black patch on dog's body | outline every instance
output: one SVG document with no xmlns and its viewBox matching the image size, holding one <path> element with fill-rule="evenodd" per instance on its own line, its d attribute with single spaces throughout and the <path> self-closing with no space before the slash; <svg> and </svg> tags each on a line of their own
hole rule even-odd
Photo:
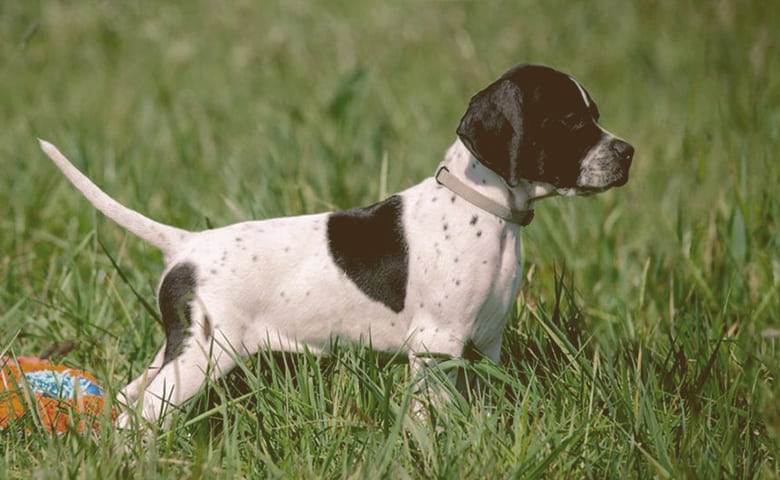
<svg viewBox="0 0 780 480">
<path fill-rule="evenodd" d="M 402 222 L 403 203 L 401 197 L 397 195 L 370 206 L 333 213 L 328 217 L 327 232 L 329 251 L 334 261 L 367 297 L 382 303 L 398 314 L 405 306 L 406 288 L 408 277 L 408 249 Z"/>
<path fill-rule="evenodd" d="M 192 317 L 190 303 L 194 296 L 196 288 L 196 274 L 194 266 L 188 263 L 183 263 L 175 266 L 166 274 L 159 289 L 158 302 L 166 335 L 166 342 L 163 365 L 168 363 L 179 355 L 183 343 L 189 332 L 192 322 Z"/>
</svg>

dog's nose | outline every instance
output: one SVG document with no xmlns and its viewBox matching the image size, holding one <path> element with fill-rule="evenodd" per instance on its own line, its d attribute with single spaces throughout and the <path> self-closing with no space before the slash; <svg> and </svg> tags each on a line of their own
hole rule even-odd
<svg viewBox="0 0 780 480">
<path fill-rule="evenodd" d="M 634 153 L 635 153 L 634 147 L 626 142 L 619 139 L 616 139 L 611 143 L 610 148 L 614 154 L 619 165 L 620 175 L 618 180 L 612 186 L 621 186 L 627 183 L 628 179 L 629 171 Z"/>
<path fill-rule="evenodd" d="M 612 150 L 619 159 L 622 165 L 626 168 L 630 166 L 635 150 L 633 146 L 621 140 L 615 140 L 611 146 Z"/>
</svg>

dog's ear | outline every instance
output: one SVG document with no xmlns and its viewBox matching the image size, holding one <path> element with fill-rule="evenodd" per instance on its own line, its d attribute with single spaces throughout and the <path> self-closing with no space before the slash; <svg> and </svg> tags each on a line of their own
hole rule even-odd
<svg viewBox="0 0 780 480">
<path fill-rule="evenodd" d="M 516 187 L 521 177 L 521 152 L 524 138 L 523 125 L 523 101 L 521 89 L 511 80 L 502 79 L 492 84 L 472 97 L 467 110 L 460 122 L 457 133 L 461 140 L 475 157 L 484 165 L 500 175 L 509 186 Z"/>
</svg>

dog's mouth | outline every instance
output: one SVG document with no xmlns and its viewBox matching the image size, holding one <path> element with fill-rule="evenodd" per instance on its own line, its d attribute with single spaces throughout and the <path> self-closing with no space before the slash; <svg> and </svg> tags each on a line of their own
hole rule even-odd
<svg viewBox="0 0 780 480">
<path fill-rule="evenodd" d="M 630 163 L 622 169 L 620 177 L 616 181 L 611 184 L 609 188 L 614 187 L 619 187 L 623 186 L 628 182 L 629 178 L 629 173 Z"/>
<path fill-rule="evenodd" d="M 606 183 L 599 185 L 578 185 L 574 187 L 560 187 L 556 188 L 557 194 L 561 196 L 590 196 L 604 192 L 614 187 L 620 187 L 624 185 L 628 182 L 629 176 L 628 171 L 624 170 L 621 174 L 614 179 Z"/>
<path fill-rule="evenodd" d="M 558 189 L 558 193 L 563 196 L 579 196 L 586 197 L 595 195 L 607 191 L 612 187 L 606 186 L 604 187 L 587 187 L 583 188 L 581 187 L 570 189 Z"/>
<path fill-rule="evenodd" d="M 604 187 L 600 188 L 591 188 L 582 190 L 579 194 L 581 196 L 592 196 L 606 191 L 611 187 Z"/>
<path fill-rule="evenodd" d="M 629 177 L 628 171 L 624 170 L 619 177 L 615 180 L 602 187 L 598 187 L 594 189 L 594 193 L 599 193 L 615 187 L 621 187 L 625 185 L 628 181 Z"/>
</svg>

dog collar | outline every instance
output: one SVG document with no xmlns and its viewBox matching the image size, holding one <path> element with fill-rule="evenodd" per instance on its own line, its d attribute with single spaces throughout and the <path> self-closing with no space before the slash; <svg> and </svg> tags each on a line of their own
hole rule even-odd
<svg viewBox="0 0 780 480">
<path fill-rule="evenodd" d="M 435 177 L 437 183 L 444 186 L 468 202 L 485 211 L 505 220 L 510 223 L 518 224 L 522 226 L 527 226 L 532 220 L 534 216 L 534 209 L 522 210 L 517 210 L 505 205 L 499 203 L 478 192 L 463 182 L 449 171 L 447 167 L 442 165 L 437 171 Z"/>
</svg>

